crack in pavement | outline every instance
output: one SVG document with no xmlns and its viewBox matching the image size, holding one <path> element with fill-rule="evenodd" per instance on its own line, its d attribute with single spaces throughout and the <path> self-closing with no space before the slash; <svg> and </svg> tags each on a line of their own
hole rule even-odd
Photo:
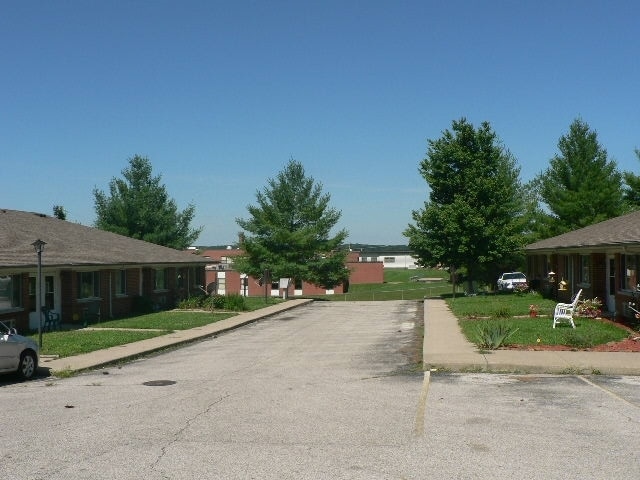
<svg viewBox="0 0 640 480">
<path fill-rule="evenodd" d="M 186 419 L 184 425 L 174 433 L 171 440 L 165 445 L 161 447 L 160 453 L 154 462 L 150 466 L 152 470 L 155 470 L 166 455 L 169 448 L 176 443 L 177 443 L 182 434 L 199 418 L 207 414 L 216 406 L 231 396 L 231 394 L 226 394 L 208 405 L 205 409 L 199 412 L 191 418 Z M 163 475 L 164 478 L 170 478 L 164 475 Z"/>
</svg>

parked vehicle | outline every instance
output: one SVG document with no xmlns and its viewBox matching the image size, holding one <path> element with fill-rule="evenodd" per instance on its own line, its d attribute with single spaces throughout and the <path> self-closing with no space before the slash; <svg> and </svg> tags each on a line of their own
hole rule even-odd
<svg viewBox="0 0 640 480">
<path fill-rule="evenodd" d="M 2 322 L 0 322 L 0 373 L 17 373 L 22 379 L 30 379 L 36 374 L 39 358 L 39 353 L 38 344 L 30 338 L 18 335 L 15 328 L 11 328 Z"/>
<path fill-rule="evenodd" d="M 508 272 L 502 274 L 497 281 L 497 285 L 498 291 L 502 291 L 513 292 L 517 288 L 526 288 L 528 284 L 527 283 L 527 279 L 524 273 L 518 272 Z"/>
</svg>

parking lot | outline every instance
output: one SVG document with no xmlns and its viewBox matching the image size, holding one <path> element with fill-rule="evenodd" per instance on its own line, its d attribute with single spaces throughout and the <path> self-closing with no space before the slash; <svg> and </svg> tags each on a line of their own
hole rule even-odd
<svg viewBox="0 0 640 480">
<path fill-rule="evenodd" d="M 421 337 L 421 303 L 410 301 L 348 303 L 317 302 L 201 342 L 153 356 L 64 379 L 43 378 L 30 382 L 4 381 L 0 389 L 2 415 L 0 473 L 3 478 L 52 480 L 168 478 L 175 479 L 320 479 L 529 478 L 552 479 L 595 478 L 640 478 L 640 382 L 637 377 L 605 376 L 422 373 L 415 363 Z"/>
</svg>

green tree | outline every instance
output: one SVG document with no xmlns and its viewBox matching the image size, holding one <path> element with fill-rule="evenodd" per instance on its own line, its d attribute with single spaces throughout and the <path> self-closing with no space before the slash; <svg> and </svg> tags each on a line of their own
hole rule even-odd
<svg viewBox="0 0 640 480">
<path fill-rule="evenodd" d="M 161 176 L 152 176 L 152 164 L 147 158 L 136 155 L 129 159 L 129 167 L 122 171 L 123 178 L 113 178 L 109 184 L 109 196 L 97 188 L 93 189 L 97 219 L 94 224 L 97 228 L 153 243 L 177 249 L 183 249 L 192 244 L 198 237 L 202 228 L 190 228 L 195 212 L 195 207 L 190 204 L 183 211 L 179 212 L 175 201 L 168 196 L 165 186 L 161 184 Z"/>
<path fill-rule="evenodd" d="M 540 198 L 544 205 L 546 214 L 540 221 L 541 237 L 553 236 L 590 225 L 623 214 L 626 210 L 622 186 L 622 176 L 618 169 L 615 161 L 608 159 L 607 152 L 598 142 L 596 132 L 590 129 L 588 124 L 577 118 L 571 125 L 568 134 L 560 137 L 558 144 L 559 153 L 551 159 L 549 167 L 535 178 Z"/>
<path fill-rule="evenodd" d="M 63 206 L 58 205 L 54 205 L 53 208 L 53 213 L 55 218 L 62 220 L 66 220 L 67 213 Z"/>
<path fill-rule="evenodd" d="M 258 278 L 268 269 L 272 278 L 293 278 L 303 280 L 327 288 L 331 288 L 346 281 L 349 273 L 345 266 L 346 251 L 339 249 L 347 235 L 347 230 L 340 230 L 334 236 L 330 235 L 331 230 L 337 223 L 341 215 L 339 211 L 329 206 L 330 194 L 322 194 L 322 185 L 306 175 L 302 164 L 292 159 L 276 178 L 268 180 L 268 186 L 256 193 L 257 205 L 248 206 L 249 219 L 235 219 L 243 231 L 241 235 L 241 247 L 245 253 L 234 260 L 236 270 Z"/>
<path fill-rule="evenodd" d="M 625 171 L 623 175 L 625 185 L 624 190 L 624 196 L 625 200 L 632 209 L 636 209 L 640 208 L 640 176 L 633 173 L 634 172 Z M 639 161 L 640 159 L 640 150 L 636 148 L 635 153 Z"/>
<path fill-rule="evenodd" d="M 451 131 L 445 131 L 442 137 L 436 140 L 429 140 L 427 156 L 420 164 L 419 171 L 430 187 L 429 200 L 425 202 L 424 208 L 411 212 L 415 223 L 409 225 L 404 234 L 409 240 L 409 245 L 424 265 L 442 264 L 450 267 L 453 273 L 462 270 L 466 272 L 470 288 L 473 280 L 493 283 L 499 270 L 520 265 L 523 260 L 522 248 L 525 241 L 526 223 L 525 196 L 519 180 L 519 170 L 512 155 L 501 145 L 488 122 L 483 122 L 478 129 L 464 119 L 453 122 Z"/>
</svg>

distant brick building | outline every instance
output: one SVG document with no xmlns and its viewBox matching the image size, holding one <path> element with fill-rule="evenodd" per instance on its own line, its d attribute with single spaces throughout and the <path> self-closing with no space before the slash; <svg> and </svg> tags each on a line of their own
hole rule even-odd
<svg viewBox="0 0 640 480">
<path fill-rule="evenodd" d="M 284 279 L 273 278 L 266 286 L 261 279 L 257 279 L 234 270 L 233 265 L 233 258 L 243 253 L 242 250 L 229 247 L 225 249 L 206 249 L 201 252 L 201 256 L 211 261 L 205 268 L 206 287 L 208 292 L 222 295 L 232 293 L 240 294 L 244 296 L 258 296 L 263 295 L 276 296 L 328 295 L 345 293 L 345 285 L 338 285 L 332 289 L 328 289 L 303 281 L 292 279 L 287 283 Z M 348 285 L 374 283 L 384 283 L 383 263 L 378 261 L 370 262 L 362 262 L 358 252 L 350 252 L 347 257 L 346 265 L 350 272 Z"/>
</svg>

